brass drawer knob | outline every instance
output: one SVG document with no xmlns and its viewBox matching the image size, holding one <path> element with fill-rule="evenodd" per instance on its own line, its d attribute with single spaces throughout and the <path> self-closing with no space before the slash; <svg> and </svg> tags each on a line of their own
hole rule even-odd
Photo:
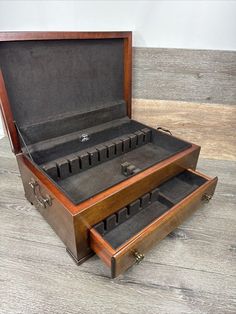
<svg viewBox="0 0 236 314">
<path fill-rule="evenodd" d="M 134 254 L 136 261 L 137 265 L 138 264 L 144 259 L 144 254 L 140 253 L 137 251 L 135 251 Z"/>
<path fill-rule="evenodd" d="M 203 193 L 202 200 L 203 201 L 208 202 L 212 199 L 212 195 L 210 194 L 206 194 L 208 193 L 204 194 Z"/>
</svg>

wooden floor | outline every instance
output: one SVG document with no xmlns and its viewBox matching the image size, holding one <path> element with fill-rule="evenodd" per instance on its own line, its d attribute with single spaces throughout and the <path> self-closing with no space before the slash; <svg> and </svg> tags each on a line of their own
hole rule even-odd
<svg viewBox="0 0 236 314">
<path fill-rule="evenodd" d="M 0 313 L 22 313 L 27 314 L 40 313 L 146 313 L 185 313 L 212 313 L 217 314 L 236 313 L 236 159 L 233 154 L 235 147 L 226 135 L 224 144 L 229 151 L 221 151 L 221 139 L 218 143 L 218 160 L 213 153 L 211 160 L 207 147 L 203 147 L 203 157 L 209 157 L 200 159 L 198 169 L 206 174 L 219 177 L 219 183 L 214 197 L 210 203 L 200 208 L 191 218 L 172 233 L 149 253 L 141 264 L 132 268 L 123 275 L 114 280 L 109 279 L 109 272 L 96 255 L 78 268 L 67 254 L 64 246 L 40 215 L 25 199 L 20 177 L 14 157 L 11 152 L 6 137 L 0 141 Z M 231 138 L 235 141 L 235 134 Z M 139 110 L 137 105 L 136 116 Z"/>
</svg>

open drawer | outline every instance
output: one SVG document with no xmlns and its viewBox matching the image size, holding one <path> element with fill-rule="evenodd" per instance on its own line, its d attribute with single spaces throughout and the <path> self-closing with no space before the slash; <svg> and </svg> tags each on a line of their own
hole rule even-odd
<svg viewBox="0 0 236 314">
<path fill-rule="evenodd" d="M 153 190 L 128 205 L 109 217 L 95 225 L 90 231 L 90 247 L 105 263 L 111 270 L 111 276 L 114 278 L 123 272 L 132 265 L 141 261 L 144 257 L 144 253 L 156 243 L 161 240 L 185 220 L 198 206 L 204 200 L 208 201 L 213 195 L 217 181 L 217 178 L 212 179 L 198 172 L 190 170 L 186 170 L 165 182 Z"/>
</svg>

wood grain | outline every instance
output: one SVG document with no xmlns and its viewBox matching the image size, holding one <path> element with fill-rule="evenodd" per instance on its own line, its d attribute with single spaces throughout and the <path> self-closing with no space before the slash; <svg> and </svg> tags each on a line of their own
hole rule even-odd
<svg viewBox="0 0 236 314">
<path fill-rule="evenodd" d="M 181 49 L 145 48 L 134 48 L 133 71 L 133 94 L 134 98 L 149 99 L 157 99 L 201 102 L 205 103 L 236 104 L 236 51 L 230 51 L 201 50 Z"/>
<path fill-rule="evenodd" d="M 133 99 L 133 118 L 137 120 L 153 127 L 161 126 L 171 130 L 172 134 L 201 146 L 201 151 L 200 156 L 205 158 L 231 160 L 236 160 L 236 139 L 235 135 L 236 125 L 236 106 L 229 105 L 207 104 L 171 101 L 140 99 Z"/>
<path fill-rule="evenodd" d="M 201 159 L 198 170 L 212 176 L 218 175 L 219 181 L 215 195 L 210 203 L 202 207 L 189 219 L 166 238 L 149 253 L 141 264 L 132 268 L 123 275 L 114 280 L 109 279 L 109 270 L 104 266 L 96 255 L 78 267 L 66 253 L 63 244 L 40 215 L 24 198 L 23 189 L 14 156 L 10 151 L 7 138 L 0 141 L 0 244 L 0 296 L 1 300 L 0 313 L 38 313 L 115 313 L 190 313 L 197 314 L 201 313 L 232 314 L 236 312 L 236 233 L 235 229 L 236 215 L 236 176 L 236 161 L 211 160 Z"/>
</svg>

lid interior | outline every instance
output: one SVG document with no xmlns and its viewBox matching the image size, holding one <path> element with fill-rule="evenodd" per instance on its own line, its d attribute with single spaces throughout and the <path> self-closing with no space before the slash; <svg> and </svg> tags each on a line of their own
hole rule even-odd
<svg viewBox="0 0 236 314">
<path fill-rule="evenodd" d="M 91 119 L 91 111 L 102 112 L 99 118 L 99 123 L 103 123 L 103 113 L 107 120 L 119 118 L 126 115 L 126 105 L 124 99 L 124 40 L 119 38 L 110 39 L 48 40 L 39 40 L 4 42 L 0 42 L 0 65 L 3 75 L 14 119 L 20 129 L 27 135 L 27 129 L 32 130 L 32 125 L 37 131 L 38 137 L 33 142 L 41 140 L 41 133 L 45 137 L 45 125 L 50 124 L 51 131 L 54 127 L 54 121 L 56 121 L 54 131 L 49 136 L 58 136 L 57 129 L 60 135 L 68 132 L 67 127 L 58 128 L 58 122 L 63 120 L 70 121 L 70 117 L 79 117 L 78 122 L 73 118 L 73 124 L 67 123 L 70 132 L 79 128 L 79 123 L 82 115 L 83 123 L 86 119 L 86 114 L 90 113 L 88 123 L 84 123 L 85 127 L 97 124 L 95 119 Z M 107 118 L 106 112 L 111 112 L 113 107 L 117 109 Z M 29 139 L 27 143 L 31 143 L 29 134 Z"/>
</svg>

